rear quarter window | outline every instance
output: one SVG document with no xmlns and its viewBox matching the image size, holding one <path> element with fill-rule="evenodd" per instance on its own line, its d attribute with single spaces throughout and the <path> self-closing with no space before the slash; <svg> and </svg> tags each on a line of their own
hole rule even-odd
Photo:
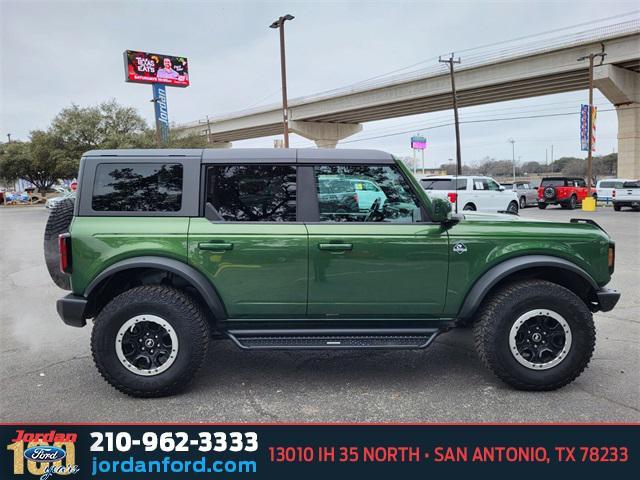
<svg viewBox="0 0 640 480">
<path fill-rule="evenodd" d="M 93 210 L 99 212 L 176 212 L 180 210 L 182 205 L 183 179 L 183 165 L 175 163 L 104 163 L 97 165 L 96 169 L 91 202 Z"/>
</svg>

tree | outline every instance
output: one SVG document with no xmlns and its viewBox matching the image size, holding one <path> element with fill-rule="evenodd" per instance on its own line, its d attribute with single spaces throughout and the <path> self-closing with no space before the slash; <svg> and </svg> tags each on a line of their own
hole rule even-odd
<svg viewBox="0 0 640 480">
<path fill-rule="evenodd" d="M 46 192 L 59 178 L 71 178 L 77 175 L 77 160 L 69 156 L 66 152 L 52 135 L 43 131 L 32 131 L 29 142 L 13 142 L 4 144 L 0 156 L 0 177 L 12 179 L 22 178 L 28 180 L 41 192 Z"/>
</svg>

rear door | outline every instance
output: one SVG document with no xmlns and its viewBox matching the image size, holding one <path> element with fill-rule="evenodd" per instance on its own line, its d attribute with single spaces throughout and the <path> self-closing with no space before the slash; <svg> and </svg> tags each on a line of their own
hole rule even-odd
<svg viewBox="0 0 640 480">
<path fill-rule="evenodd" d="M 293 163 L 228 164 L 216 163 L 203 166 L 204 188 L 203 204 L 209 203 L 207 215 L 191 219 L 188 240 L 189 263 L 206 275 L 218 292 L 230 318 L 300 318 L 306 314 L 308 271 L 308 244 L 306 228 L 303 223 L 297 221 L 297 167 Z"/>
<path fill-rule="evenodd" d="M 321 318 L 394 317 L 400 318 L 437 316 L 442 311 L 445 299 L 448 269 L 448 237 L 441 225 L 426 222 L 417 194 L 396 164 L 374 165 L 343 165 L 317 164 L 310 173 L 311 189 L 315 191 L 321 179 L 326 176 L 343 176 L 371 182 L 385 194 L 386 200 L 379 208 L 372 207 L 369 211 L 349 212 L 338 211 L 332 204 L 324 204 L 320 197 L 317 221 L 306 222 L 309 235 L 309 278 L 308 315 Z"/>
</svg>

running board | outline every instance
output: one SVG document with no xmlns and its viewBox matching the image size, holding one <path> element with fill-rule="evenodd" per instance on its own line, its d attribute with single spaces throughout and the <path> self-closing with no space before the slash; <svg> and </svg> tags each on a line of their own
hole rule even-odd
<svg viewBox="0 0 640 480">
<path fill-rule="evenodd" d="M 225 333 L 240 349 L 344 349 L 423 349 L 430 345 L 436 337 L 443 330 L 436 328 L 393 329 L 362 329 L 355 328 L 351 329 L 290 329 L 230 330 Z"/>
</svg>

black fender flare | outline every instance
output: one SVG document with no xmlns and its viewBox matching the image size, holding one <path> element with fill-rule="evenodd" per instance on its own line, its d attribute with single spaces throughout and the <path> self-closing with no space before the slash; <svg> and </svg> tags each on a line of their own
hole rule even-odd
<svg viewBox="0 0 640 480">
<path fill-rule="evenodd" d="M 578 275 L 588 282 L 593 289 L 597 291 L 599 287 L 595 281 L 584 269 L 565 259 L 558 257 L 543 255 L 527 255 L 508 259 L 491 268 L 480 277 L 469 291 L 466 296 L 458 314 L 458 319 L 466 319 L 473 315 L 486 296 L 496 284 L 513 273 L 531 268 L 542 267 L 552 267 L 570 271 Z"/>
<path fill-rule="evenodd" d="M 88 298 L 95 289 L 104 281 L 116 273 L 127 270 L 139 268 L 153 268 L 167 271 L 179 276 L 189 283 L 200 293 L 216 320 L 223 320 L 227 319 L 227 312 L 221 299 L 214 287 L 204 275 L 190 265 L 175 259 L 157 256 L 141 256 L 122 260 L 108 267 L 95 277 L 87 287 L 84 292 L 84 297 Z"/>
</svg>

